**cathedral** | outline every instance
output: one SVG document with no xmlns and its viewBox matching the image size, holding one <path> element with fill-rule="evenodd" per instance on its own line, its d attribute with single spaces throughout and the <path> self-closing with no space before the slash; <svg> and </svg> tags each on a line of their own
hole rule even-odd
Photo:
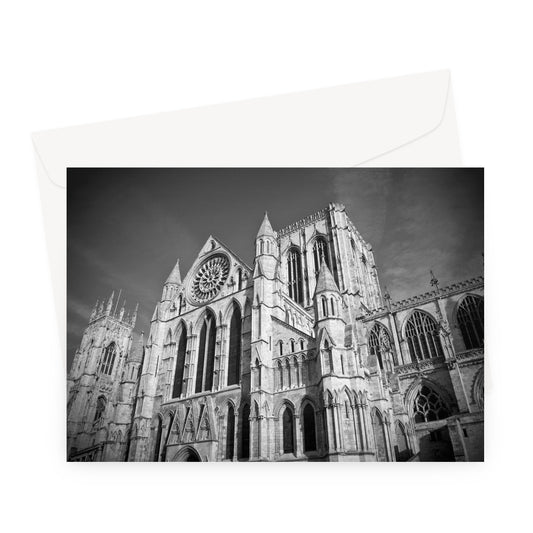
<svg viewBox="0 0 533 533">
<path fill-rule="evenodd" d="M 372 249 L 351 222 L 342 204 L 331 203 L 328 207 L 275 232 L 266 213 L 256 236 L 253 266 L 248 265 L 217 237 L 209 237 L 185 277 L 181 276 L 179 260 L 165 282 L 147 334 L 135 331 L 137 309 L 127 312 L 113 296 L 95 305 L 68 375 L 67 456 L 70 461 L 482 461 L 484 457 L 483 405 L 484 385 L 484 282 L 482 276 L 442 287 L 432 273 L 428 292 L 395 302 L 380 286 Z"/>
</svg>

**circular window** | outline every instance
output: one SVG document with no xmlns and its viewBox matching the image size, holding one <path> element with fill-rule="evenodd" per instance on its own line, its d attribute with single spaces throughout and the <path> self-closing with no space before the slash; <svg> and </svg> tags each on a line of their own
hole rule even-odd
<svg viewBox="0 0 533 533">
<path fill-rule="evenodd" d="M 198 303 L 204 303 L 212 299 L 217 295 L 224 284 L 228 276 L 230 265 L 228 258 L 224 255 L 219 254 L 209 257 L 197 270 L 192 281 L 190 294 L 193 300 Z"/>
</svg>

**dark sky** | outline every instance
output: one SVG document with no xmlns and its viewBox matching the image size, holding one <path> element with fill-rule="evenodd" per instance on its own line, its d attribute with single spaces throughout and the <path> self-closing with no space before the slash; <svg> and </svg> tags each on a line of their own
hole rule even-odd
<svg viewBox="0 0 533 533">
<path fill-rule="evenodd" d="M 68 173 L 67 200 L 67 350 L 69 367 L 96 299 L 108 298 L 112 290 L 121 290 L 128 307 L 140 303 L 137 329 L 148 332 L 150 319 L 166 278 L 179 256 L 183 278 L 210 234 L 217 237 L 250 265 L 253 261 L 254 239 L 266 209 L 274 229 L 279 229 L 327 206 L 332 201 L 345 204 L 349 216 L 366 241 L 372 244 L 382 287 L 386 284 L 394 300 L 428 291 L 431 268 L 442 285 L 479 275 L 483 268 L 483 169 L 360 169 L 70 169 Z"/>
</svg>

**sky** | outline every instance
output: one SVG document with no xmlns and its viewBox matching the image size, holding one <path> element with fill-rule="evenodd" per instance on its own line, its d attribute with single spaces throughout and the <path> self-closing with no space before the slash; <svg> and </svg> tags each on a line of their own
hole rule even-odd
<svg viewBox="0 0 533 533">
<path fill-rule="evenodd" d="M 148 332 L 150 320 L 166 279 L 179 257 L 183 279 L 209 235 L 217 237 L 250 266 L 253 262 L 254 240 L 266 210 L 275 231 L 323 208 L 331 202 L 343 203 L 350 218 L 366 241 L 372 245 L 382 289 L 386 285 L 394 301 L 428 291 L 431 269 L 442 285 L 483 274 L 483 169 L 265 169 L 69 169 L 67 185 L 67 355 L 69 367 L 80 342 L 94 303 L 120 291 L 128 309 L 140 303 L 136 330 Z"/>
</svg>

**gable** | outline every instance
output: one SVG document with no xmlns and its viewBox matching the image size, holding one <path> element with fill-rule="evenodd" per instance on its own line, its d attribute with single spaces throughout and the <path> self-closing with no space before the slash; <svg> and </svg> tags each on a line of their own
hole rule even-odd
<svg viewBox="0 0 533 533">
<path fill-rule="evenodd" d="M 210 236 L 200 251 L 184 279 L 184 292 L 188 303 L 196 307 L 204 305 L 211 301 L 234 293 L 245 288 L 251 282 L 252 274 L 252 269 L 232 251 L 218 239 Z"/>
</svg>

